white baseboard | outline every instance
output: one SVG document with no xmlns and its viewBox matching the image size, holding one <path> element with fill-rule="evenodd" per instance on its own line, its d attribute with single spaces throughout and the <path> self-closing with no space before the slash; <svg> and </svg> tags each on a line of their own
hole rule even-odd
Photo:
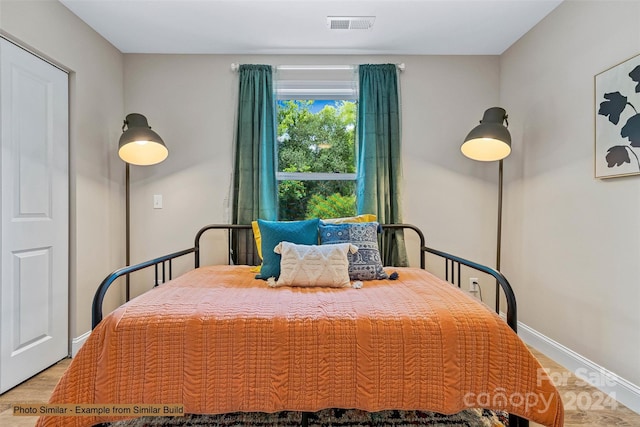
<svg viewBox="0 0 640 427">
<path fill-rule="evenodd" d="M 71 358 L 75 357 L 78 352 L 86 340 L 87 340 L 91 333 L 91 331 L 86 332 L 80 336 L 72 339 L 71 346 Z"/>
<path fill-rule="evenodd" d="M 585 381 L 613 398 L 635 412 L 640 414 L 640 387 L 595 363 L 581 355 L 522 323 L 518 321 L 518 334 L 522 340 L 569 370 Z"/>
</svg>

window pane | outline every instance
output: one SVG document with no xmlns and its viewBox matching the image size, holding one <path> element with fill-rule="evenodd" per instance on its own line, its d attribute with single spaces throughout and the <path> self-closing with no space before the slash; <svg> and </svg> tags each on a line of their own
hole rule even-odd
<svg viewBox="0 0 640 427">
<path fill-rule="evenodd" d="M 356 210 L 355 197 L 355 181 L 306 181 L 284 180 L 279 182 L 279 218 L 285 220 L 299 220 L 316 217 L 323 218 L 331 218 L 355 215 Z"/>
<path fill-rule="evenodd" d="M 279 218 L 285 220 L 297 220 L 315 217 L 327 218 L 355 215 L 355 135 L 356 103 L 352 101 L 320 100 L 279 100 L 278 105 L 278 153 L 279 191 Z M 310 174 L 303 179 L 295 174 Z M 290 173 L 283 177 L 282 173 Z"/>
<path fill-rule="evenodd" d="M 355 173 L 355 130 L 356 108 L 355 102 L 343 101 L 286 100 L 278 102 L 278 172 L 319 172 L 342 173 Z"/>
</svg>

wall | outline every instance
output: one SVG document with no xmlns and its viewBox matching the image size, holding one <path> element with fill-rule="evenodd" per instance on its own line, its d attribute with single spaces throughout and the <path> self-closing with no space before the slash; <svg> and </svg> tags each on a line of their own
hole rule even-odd
<svg viewBox="0 0 640 427">
<path fill-rule="evenodd" d="M 422 227 L 430 245 L 490 264 L 494 263 L 497 166 L 472 161 L 461 155 L 459 148 L 467 132 L 478 123 L 484 110 L 498 102 L 499 82 L 499 57 L 415 56 L 371 57 L 329 56 L 151 55 L 125 54 L 125 112 L 139 112 L 146 115 L 152 127 L 162 136 L 170 151 L 169 158 L 159 165 L 132 168 L 132 263 L 191 246 L 194 234 L 203 225 L 209 223 L 225 223 L 229 221 L 228 199 L 232 173 L 234 126 L 238 75 L 230 69 L 232 63 L 302 64 L 344 64 L 404 62 L 407 70 L 400 74 L 403 108 L 404 220 Z M 164 207 L 161 211 L 152 208 L 153 194 L 163 194 Z"/>
<path fill-rule="evenodd" d="M 124 262 L 124 189 L 124 166 L 117 158 L 116 145 L 123 118 L 123 58 L 121 53 L 91 29 L 57 1 L 21 1 L 1 0 L 0 5 L 0 28 L 3 34 L 58 64 L 70 72 L 70 338 L 75 338 L 90 330 L 90 308 L 95 289 L 105 276 Z M 120 300 L 120 295 L 111 294 L 109 303 Z"/>
<path fill-rule="evenodd" d="M 640 384 L 638 365 L 640 358 L 640 272 L 637 268 L 640 252 L 640 177 L 599 180 L 594 178 L 594 75 L 638 53 L 640 49 L 640 2 L 566 1 L 501 56 L 500 101 L 509 113 L 514 146 L 514 155 L 506 160 L 507 176 L 505 220 L 504 271 L 514 285 L 520 304 L 520 320 L 534 329 L 598 364 L 636 384 Z"/>
</svg>

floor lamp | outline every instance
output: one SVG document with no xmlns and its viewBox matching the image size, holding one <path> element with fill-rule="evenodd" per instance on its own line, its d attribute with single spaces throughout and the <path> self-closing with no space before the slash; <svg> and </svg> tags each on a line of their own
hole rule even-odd
<svg viewBox="0 0 640 427">
<path fill-rule="evenodd" d="M 498 206 L 496 260 L 496 269 L 500 272 L 501 242 L 502 214 L 503 172 L 503 159 L 507 157 L 511 151 L 511 137 L 507 128 L 508 124 L 508 116 L 503 108 L 497 107 L 493 107 L 486 110 L 479 125 L 472 129 L 465 139 L 461 147 L 461 151 L 467 157 L 479 161 L 499 161 Z M 496 312 L 499 312 L 500 306 L 500 287 L 496 286 L 495 306 Z"/>
<path fill-rule="evenodd" d="M 123 132 L 119 141 L 119 148 L 118 153 L 120 158 L 126 163 L 125 170 L 125 194 L 126 200 L 125 204 L 126 216 L 126 265 L 130 266 L 130 179 L 129 168 L 130 164 L 143 166 L 156 164 L 161 162 L 167 158 L 168 154 L 168 150 L 160 136 L 155 132 L 151 128 L 148 124 L 146 117 L 137 113 L 133 113 L 126 116 L 122 129 Z M 127 273 L 125 286 L 126 294 L 126 301 L 130 301 L 130 285 L 129 276 Z"/>
</svg>

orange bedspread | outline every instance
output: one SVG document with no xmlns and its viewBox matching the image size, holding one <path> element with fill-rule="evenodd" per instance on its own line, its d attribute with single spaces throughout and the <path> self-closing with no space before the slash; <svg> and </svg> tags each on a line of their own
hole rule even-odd
<svg viewBox="0 0 640 427">
<path fill-rule="evenodd" d="M 240 411 L 314 411 L 326 408 L 357 408 L 370 411 L 389 409 L 420 409 L 454 414 L 470 406 L 502 409 L 548 426 L 563 426 L 563 409 L 559 394 L 529 350 L 498 316 L 463 292 L 421 269 L 399 269 L 399 281 L 365 281 L 362 289 L 270 288 L 244 266 L 215 266 L 194 270 L 125 304 L 104 319 L 92 333 L 56 387 L 50 403 L 182 403 L 186 413 L 220 413 Z M 107 417 L 40 417 L 38 426 L 85 425 L 113 420 Z"/>
</svg>

